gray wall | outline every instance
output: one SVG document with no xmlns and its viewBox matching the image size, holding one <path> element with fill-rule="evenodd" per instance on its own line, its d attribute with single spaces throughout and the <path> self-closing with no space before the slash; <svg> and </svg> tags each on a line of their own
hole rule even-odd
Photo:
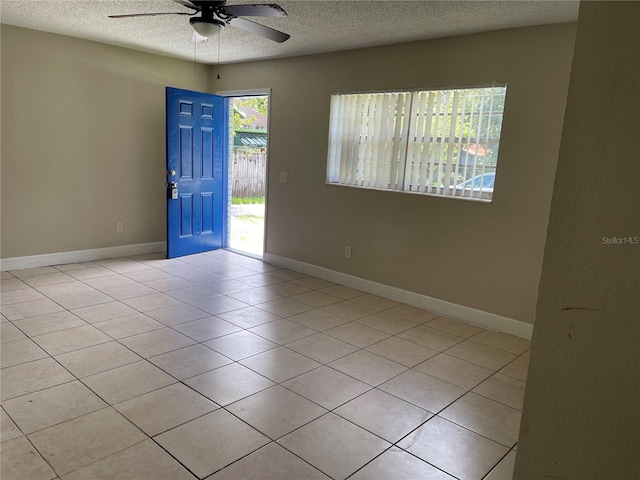
<svg viewBox="0 0 640 480">
<path fill-rule="evenodd" d="M 269 154 L 267 252 L 533 324 L 546 228 L 562 125 L 575 31 L 574 23 L 504 31 L 320 55 L 222 66 L 220 81 L 212 68 L 202 66 L 196 76 L 190 63 L 64 37 L 2 26 L 2 258 L 158 241 L 164 240 L 164 85 L 211 91 L 270 88 L 272 92 Z M 348 91 L 486 84 L 494 81 L 509 83 L 496 188 L 492 204 L 325 185 L 330 93 Z M 289 184 L 278 183 L 279 170 L 289 170 Z M 353 246 L 353 260 L 344 259 L 344 245 Z M 125 232 L 117 235 L 114 223 L 125 220 Z"/>
<path fill-rule="evenodd" d="M 558 479 L 637 480 L 640 476 L 640 288 L 640 236 L 640 167 L 638 161 L 638 125 L 640 102 L 640 2 L 582 2 L 580 11 L 567 107 L 549 223 L 514 478 L 520 480 L 551 478 Z"/>
<path fill-rule="evenodd" d="M 574 23 L 543 27 L 511 30 L 322 55 L 222 66 L 220 81 L 212 77 L 210 91 L 271 87 L 272 91 L 270 129 L 267 252 L 526 322 L 533 322 L 548 214 L 563 119 L 574 38 Z M 325 185 L 330 96 L 332 92 L 486 84 L 496 81 L 509 83 L 496 188 L 492 205 L 402 193 L 367 190 Z M 289 171 L 289 184 L 278 183 L 279 170 Z M 345 245 L 353 246 L 353 259 L 344 259 Z"/>
<path fill-rule="evenodd" d="M 165 85 L 199 90 L 206 89 L 208 68 L 200 68 L 196 75 L 192 63 L 71 38 L 2 25 L 1 86 L 2 117 L 1 254 L 2 258 L 163 241 L 165 237 L 165 130 L 164 109 Z M 125 221 L 125 232 L 116 233 L 116 221 Z"/>
</svg>

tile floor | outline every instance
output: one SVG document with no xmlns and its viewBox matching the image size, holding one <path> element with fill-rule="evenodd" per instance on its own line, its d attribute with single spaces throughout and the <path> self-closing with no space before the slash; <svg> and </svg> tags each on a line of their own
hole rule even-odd
<svg viewBox="0 0 640 480">
<path fill-rule="evenodd" d="M 527 368 L 529 341 L 486 330 L 316 278 L 274 267 L 257 260 L 222 250 L 168 261 L 158 254 L 2 273 L 1 374 L 1 479 L 37 480 L 144 479 L 156 480 L 220 479 L 506 479 L 512 476 Z"/>
</svg>

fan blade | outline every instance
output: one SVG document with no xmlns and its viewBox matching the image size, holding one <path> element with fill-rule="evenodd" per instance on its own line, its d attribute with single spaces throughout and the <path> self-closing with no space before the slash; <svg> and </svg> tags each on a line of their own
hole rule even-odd
<svg viewBox="0 0 640 480">
<path fill-rule="evenodd" d="M 176 2 L 188 8 L 193 9 L 199 11 L 201 10 L 201 8 L 186 0 L 173 0 Z"/>
<path fill-rule="evenodd" d="M 258 4 L 250 5 L 234 5 L 222 7 L 225 12 L 235 17 L 250 16 L 279 17 L 286 17 L 287 15 L 286 11 L 276 4 Z"/>
<path fill-rule="evenodd" d="M 233 18 L 227 22 L 233 26 L 276 42 L 281 43 L 290 38 L 290 35 L 254 22 L 241 18 Z"/>
<path fill-rule="evenodd" d="M 160 13 L 145 13 L 135 14 L 113 15 L 109 15 L 108 18 L 122 18 L 135 17 L 150 16 L 173 15 L 193 15 L 193 14 L 185 12 L 162 12 Z"/>
</svg>

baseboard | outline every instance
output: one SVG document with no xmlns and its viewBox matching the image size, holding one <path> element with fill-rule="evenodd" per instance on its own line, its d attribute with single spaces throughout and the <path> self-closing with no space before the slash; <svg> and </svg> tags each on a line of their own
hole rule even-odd
<svg viewBox="0 0 640 480">
<path fill-rule="evenodd" d="M 368 280 L 274 254 L 265 252 L 264 261 L 268 263 L 363 291 L 433 312 L 447 317 L 493 330 L 514 335 L 531 340 L 533 329 L 533 325 L 506 317 L 459 305 L 439 299 L 389 286 Z"/>
<path fill-rule="evenodd" d="M 0 271 L 17 270 L 47 266 L 98 260 L 166 251 L 166 242 L 149 243 L 119 246 L 85 250 L 64 252 L 0 259 Z"/>
<path fill-rule="evenodd" d="M 263 260 L 267 263 L 303 273 L 403 303 L 417 307 L 451 318 L 493 330 L 531 339 L 533 330 L 533 325 L 509 318 L 456 304 L 432 297 L 393 287 L 307 263 L 265 252 Z M 148 243 L 66 252 L 0 259 L 0 270 L 5 271 L 98 260 L 166 251 L 166 242 Z"/>
</svg>

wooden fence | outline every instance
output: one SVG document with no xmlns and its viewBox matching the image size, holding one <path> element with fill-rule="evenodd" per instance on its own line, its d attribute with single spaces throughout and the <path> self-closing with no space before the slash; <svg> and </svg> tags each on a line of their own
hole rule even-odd
<svg viewBox="0 0 640 480">
<path fill-rule="evenodd" d="M 266 163 L 266 152 L 262 151 L 248 150 L 240 148 L 234 150 L 233 156 L 232 177 L 232 196 L 241 198 L 254 197 L 264 197 L 265 193 Z"/>
</svg>

